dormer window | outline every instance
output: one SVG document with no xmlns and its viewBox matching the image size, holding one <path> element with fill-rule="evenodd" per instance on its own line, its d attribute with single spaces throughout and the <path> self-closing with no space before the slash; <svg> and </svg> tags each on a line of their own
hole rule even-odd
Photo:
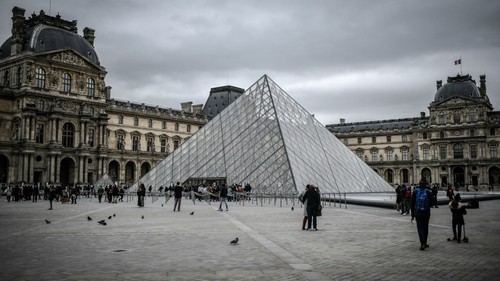
<svg viewBox="0 0 500 281">
<path fill-rule="evenodd" d="M 90 78 L 88 78 L 87 83 L 87 96 L 92 97 L 95 95 L 95 83 L 94 79 Z"/>
</svg>

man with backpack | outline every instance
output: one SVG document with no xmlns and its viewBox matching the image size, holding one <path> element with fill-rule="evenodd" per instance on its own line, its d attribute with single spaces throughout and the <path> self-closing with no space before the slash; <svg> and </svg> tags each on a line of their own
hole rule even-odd
<svg viewBox="0 0 500 281">
<path fill-rule="evenodd" d="M 430 246 L 427 244 L 428 234 L 428 229 L 430 217 L 430 208 L 432 200 L 432 194 L 428 187 L 426 179 L 421 179 L 418 187 L 416 187 L 412 195 L 411 202 L 411 210 L 412 222 L 416 218 L 417 229 L 421 245 L 420 250 L 424 250 Z"/>
</svg>

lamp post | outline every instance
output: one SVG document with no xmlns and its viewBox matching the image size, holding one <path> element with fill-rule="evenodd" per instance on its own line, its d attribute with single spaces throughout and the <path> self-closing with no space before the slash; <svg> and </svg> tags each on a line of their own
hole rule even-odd
<svg viewBox="0 0 500 281">
<path fill-rule="evenodd" d="M 472 185 L 472 171 L 469 170 L 468 172 L 469 178 L 469 185 Z"/>
</svg>

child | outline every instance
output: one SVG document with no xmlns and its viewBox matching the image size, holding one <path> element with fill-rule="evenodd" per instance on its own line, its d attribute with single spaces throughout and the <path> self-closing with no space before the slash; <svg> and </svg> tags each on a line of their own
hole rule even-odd
<svg viewBox="0 0 500 281">
<path fill-rule="evenodd" d="M 460 193 L 457 193 L 454 198 L 449 204 L 450 209 L 452 213 L 452 220 L 453 238 L 454 242 L 456 239 L 457 243 L 461 243 L 461 237 L 462 227 L 464 224 L 464 217 L 467 213 L 466 209 L 464 204 L 461 203 L 461 198 Z"/>
</svg>

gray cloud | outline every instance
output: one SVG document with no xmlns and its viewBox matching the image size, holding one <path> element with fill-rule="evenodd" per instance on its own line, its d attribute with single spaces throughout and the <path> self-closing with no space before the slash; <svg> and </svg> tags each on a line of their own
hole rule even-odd
<svg viewBox="0 0 500 281">
<path fill-rule="evenodd" d="M 427 111 L 427 107 L 434 97 L 436 80 L 445 80 L 461 70 L 452 62 L 461 56 L 463 72 L 471 74 L 477 81 L 480 74 L 486 74 L 489 97 L 495 109 L 499 111 L 500 67 L 498 56 L 500 49 L 500 2 L 492 0 L 473 1 L 457 0 L 427 1 L 258 1 L 96 1 L 52 0 L 50 10 L 52 15 L 59 13 L 64 19 L 77 19 L 80 33 L 86 25 L 97 30 L 95 45 L 102 65 L 108 70 L 107 84 L 113 87 L 112 95 L 116 98 L 176 108 L 184 101 L 191 100 L 195 103 L 204 103 L 211 88 L 227 84 L 247 88 L 264 74 L 268 75 L 324 124 L 335 123 L 341 118 L 346 118 L 348 122 L 418 116 L 420 111 Z M 6 40 L 10 35 L 12 7 L 16 5 L 25 8 L 28 14 L 43 9 L 48 13 L 50 5 L 44 1 L 3 1 L 0 5 L 0 41 Z"/>
</svg>

